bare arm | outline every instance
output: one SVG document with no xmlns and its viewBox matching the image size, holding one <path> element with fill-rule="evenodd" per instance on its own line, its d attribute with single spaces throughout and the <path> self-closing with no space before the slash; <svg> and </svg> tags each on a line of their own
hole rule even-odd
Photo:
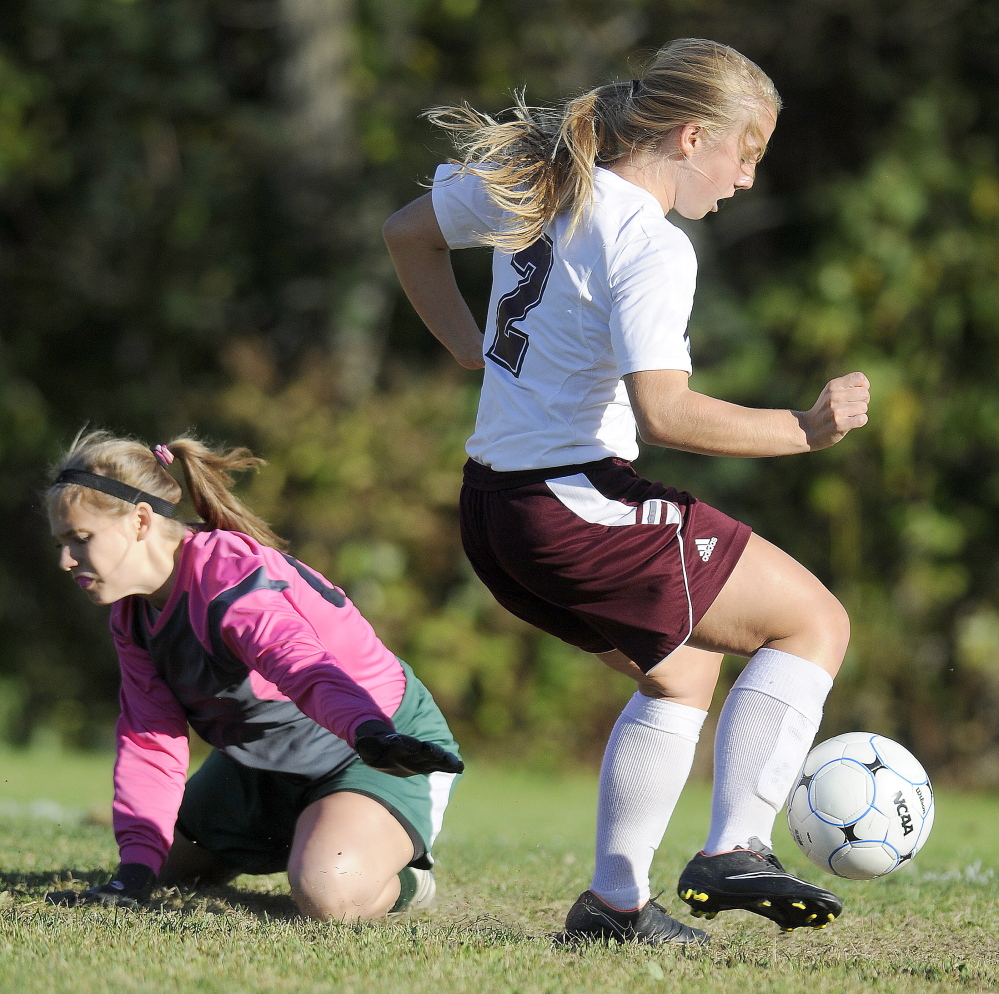
<svg viewBox="0 0 999 994">
<path fill-rule="evenodd" d="M 483 368 L 482 334 L 457 285 L 450 260 L 450 251 L 440 229 L 432 203 L 432 195 L 427 193 L 400 209 L 385 222 L 382 231 L 404 292 L 427 327 L 463 367 L 470 369 Z"/>
<path fill-rule="evenodd" d="M 763 457 L 794 454 L 825 448 L 838 442 L 852 429 L 866 424 L 868 419 L 869 382 L 864 374 L 856 372 L 831 380 L 823 389 L 810 411 L 800 412 L 785 410 L 745 408 L 689 390 L 687 372 L 680 370 L 651 370 L 629 374 L 624 377 L 642 440 L 650 444 L 716 456 Z"/>
</svg>

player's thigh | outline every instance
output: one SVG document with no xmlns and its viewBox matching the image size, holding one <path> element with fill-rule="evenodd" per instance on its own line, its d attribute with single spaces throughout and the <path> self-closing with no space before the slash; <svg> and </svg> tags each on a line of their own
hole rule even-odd
<svg viewBox="0 0 999 994">
<path fill-rule="evenodd" d="M 219 750 L 214 750 L 187 782 L 175 829 L 200 849 L 212 853 L 222 863 L 240 871 L 256 874 L 278 872 L 285 868 L 298 814 L 305 807 L 301 779 L 270 771 L 251 768 L 238 763 Z"/>
<path fill-rule="evenodd" d="M 841 604 L 812 573 L 790 556 L 754 533 L 722 589 L 695 627 L 689 644 L 711 651 L 749 656 L 762 646 L 772 646 L 807 658 L 836 674 L 849 640 L 849 619 Z"/>
<path fill-rule="evenodd" d="M 414 858 L 414 845 L 407 830 L 385 806 L 368 796 L 350 791 L 341 791 L 313 801 L 299 816 L 288 862 L 288 874 L 293 890 L 308 893 L 314 901 L 332 901 L 345 893 L 359 901 L 380 895 L 393 877 Z"/>
</svg>

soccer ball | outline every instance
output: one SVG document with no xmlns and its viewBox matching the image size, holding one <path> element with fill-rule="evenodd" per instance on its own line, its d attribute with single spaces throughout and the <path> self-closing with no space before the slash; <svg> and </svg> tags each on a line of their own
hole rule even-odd
<svg viewBox="0 0 999 994">
<path fill-rule="evenodd" d="M 933 791 L 924 769 L 911 753 L 892 739 L 866 732 L 851 732 L 835 736 L 812 749 L 789 796 L 787 806 L 788 826 L 799 848 L 818 867 L 837 876 L 855 879 L 872 879 L 889 873 L 911 860 L 926 841 L 934 819 Z"/>
</svg>

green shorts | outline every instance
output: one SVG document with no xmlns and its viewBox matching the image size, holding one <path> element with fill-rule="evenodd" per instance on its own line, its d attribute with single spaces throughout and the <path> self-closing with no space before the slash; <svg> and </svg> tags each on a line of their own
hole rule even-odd
<svg viewBox="0 0 999 994">
<path fill-rule="evenodd" d="M 188 780 L 176 825 L 182 835 L 213 853 L 218 858 L 245 873 L 262 874 L 285 871 L 299 814 L 312 803 L 335 792 L 350 791 L 370 797 L 390 811 L 409 834 L 415 850 L 410 866 L 427 869 L 432 866 L 431 846 L 441 827 L 443 816 L 457 776 L 443 773 L 399 778 L 371 769 L 358 760 L 329 776 L 314 779 L 294 774 L 249 768 L 214 749 L 197 772 Z M 393 721 L 397 731 L 439 744 L 456 754 L 458 749 L 445 720 L 429 692 L 404 662 L 407 686 Z"/>
</svg>

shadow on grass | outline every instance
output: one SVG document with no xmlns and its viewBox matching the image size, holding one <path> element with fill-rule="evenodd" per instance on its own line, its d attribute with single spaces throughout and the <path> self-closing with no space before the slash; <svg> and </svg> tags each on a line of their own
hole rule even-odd
<svg viewBox="0 0 999 994">
<path fill-rule="evenodd" d="M 299 920 L 303 917 L 290 895 L 267 893 L 241 889 L 230 885 L 207 885 L 195 888 L 158 888 L 144 905 L 146 909 L 178 912 L 184 914 L 212 913 L 221 914 L 236 910 L 242 911 L 263 921 L 284 920 Z"/>
<path fill-rule="evenodd" d="M 262 923 L 283 922 L 306 928 L 329 929 L 329 924 L 312 921 L 300 913 L 290 894 L 260 891 L 229 885 L 212 884 L 194 888 L 155 887 L 150 898 L 134 909 L 116 909 L 88 906 L 98 911 L 149 914 L 151 923 L 161 916 L 166 930 L 186 929 L 185 921 L 194 925 L 207 916 L 245 915 Z M 552 942 L 551 933 L 532 934 L 492 914 L 450 916 L 419 913 L 415 916 L 393 917 L 387 923 L 405 926 L 415 936 L 426 938 L 435 934 L 446 943 L 485 948 Z M 23 903 L 36 909 L 49 893 L 68 891 L 80 892 L 108 881 L 110 874 L 106 867 L 89 869 L 54 869 L 45 871 L 0 873 L 0 895 L 9 894 L 17 905 Z M 343 925 L 345 930 L 359 932 L 387 924 L 383 920 L 375 922 L 356 922 Z M 49 905 L 53 913 L 58 913 L 55 905 Z"/>
<path fill-rule="evenodd" d="M 241 910 L 262 920 L 291 920 L 301 917 L 290 895 L 262 893 L 226 885 L 206 886 L 193 888 L 155 888 L 149 899 L 141 904 L 140 908 L 149 911 L 169 911 L 182 914 L 219 913 Z M 63 891 L 83 891 L 107 882 L 111 876 L 107 868 L 80 869 L 74 868 L 61 868 L 36 872 L 12 872 L 0 873 L 0 893 L 7 892 L 16 897 L 44 900 L 46 894 Z"/>
<path fill-rule="evenodd" d="M 37 872 L 16 872 L 0 873 L 0 891 L 4 890 L 21 893 L 28 892 L 36 892 L 40 899 L 46 892 L 54 890 L 86 889 L 107 882 L 111 875 L 105 867 L 86 870 L 62 868 L 63 869 Z"/>
</svg>

